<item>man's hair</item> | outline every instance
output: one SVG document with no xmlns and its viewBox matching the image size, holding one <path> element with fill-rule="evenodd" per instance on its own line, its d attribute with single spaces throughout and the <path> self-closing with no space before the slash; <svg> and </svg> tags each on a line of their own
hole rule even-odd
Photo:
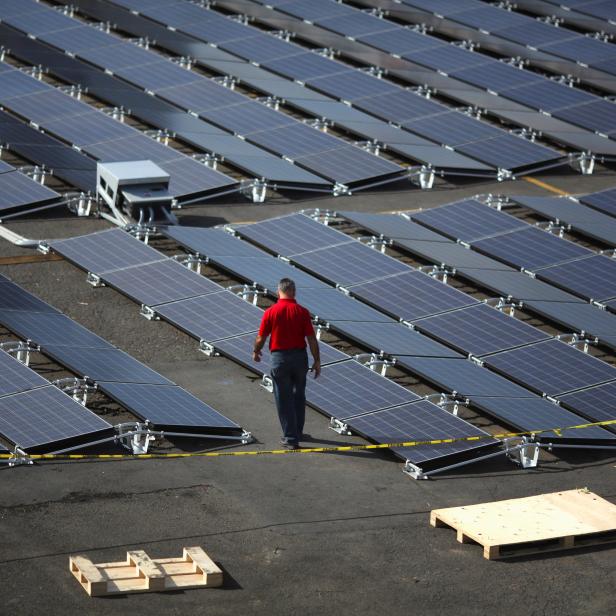
<svg viewBox="0 0 616 616">
<path fill-rule="evenodd" d="M 294 295 L 296 291 L 295 283 L 292 279 L 288 278 L 283 278 L 279 281 L 278 288 L 279 290 L 286 295 Z"/>
</svg>

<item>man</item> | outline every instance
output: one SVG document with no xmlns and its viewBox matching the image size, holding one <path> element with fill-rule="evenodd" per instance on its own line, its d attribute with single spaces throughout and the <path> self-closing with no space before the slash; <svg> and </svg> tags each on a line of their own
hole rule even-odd
<svg viewBox="0 0 616 616">
<path fill-rule="evenodd" d="M 260 362 L 262 349 L 268 336 L 270 336 L 271 370 L 275 399 L 283 434 L 281 444 L 288 449 L 298 449 L 302 437 L 305 417 L 305 391 L 308 368 L 308 358 L 305 345 L 307 339 L 313 359 L 312 370 L 316 379 L 320 374 L 320 356 L 318 344 L 308 310 L 298 304 L 295 299 L 296 290 L 294 281 L 288 278 L 282 278 L 278 286 L 278 302 L 265 311 L 254 346 L 253 360 Z"/>
</svg>

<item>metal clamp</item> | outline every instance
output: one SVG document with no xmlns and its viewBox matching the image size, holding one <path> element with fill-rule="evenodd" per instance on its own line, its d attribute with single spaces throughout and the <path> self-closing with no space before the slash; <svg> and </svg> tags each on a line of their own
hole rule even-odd
<svg viewBox="0 0 616 616">
<path fill-rule="evenodd" d="M 117 121 L 124 122 L 125 116 L 128 112 L 121 106 L 115 106 L 111 107 L 104 107 L 99 110 L 112 118 Z"/>
<path fill-rule="evenodd" d="M 538 466 L 538 461 L 540 444 L 534 441 L 532 437 L 523 436 L 519 437 L 504 438 L 503 442 L 505 449 L 505 453 L 507 457 L 522 468 L 534 468 Z"/>
<path fill-rule="evenodd" d="M 342 421 L 332 417 L 330 420 L 330 424 L 329 426 L 332 430 L 341 435 L 350 435 L 352 434 L 346 423 Z"/>
<path fill-rule="evenodd" d="M 78 193 L 69 195 L 66 202 L 68 210 L 80 217 L 90 216 L 95 205 L 97 205 L 96 199 L 89 193 L 85 193 Z"/>
<path fill-rule="evenodd" d="M 394 366 L 396 363 L 395 359 L 386 359 L 382 353 L 367 353 L 365 354 L 358 354 L 354 356 L 354 359 L 375 372 L 377 372 L 377 367 L 380 366 L 380 375 L 385 377 L 388 366 Z M 367 359 L 367 361 L 363 360 Z"/>
<path fill-rule="evenodd" d="M 255 284 L 244 284 L 240 285 L 232 285 L 226 288 L 227 290 L 232 292 L 240 297 L 244 300 L 254 305 L 257 305 L 257 301 L 259 296 L 263 296 L 267 295 L 267 292 L 258 288 Z"/>
<path fill-rule="evenodd" d="M 472 197 L 472 199 L 477 201 L 487 206 L 499 211 L 508 206 L 513 205 L 513 203 L 508 196 L 504 195 L 497 195 L 490 193 L 485 194 L 479 194 Z"/>
<path fill-rule="evenodd" d="M 393 241 L 382 236 L 376 236 L 359 236 L 357 239 L 361 242 L 370 247 L 386 255 L 386 248 L 392 245 Z"/>
<path fill-rule="evenodd" d="M 86 406 L 88 394 L 93 393 L 97 390 L 97 385 L 93 382 L 86 378 L 82 379 L 74 377 L 68 377 L 55 380 L 52 384 L 72 397 L 75 401 L 79 402 L 82 406 Z"/>
<path fill-rule="evenodd" d="M 584 175 L 591 175 L 594 171 L 595 164 L 596 160 L 594 155 L 589 152 L 583 152 L 579 153 L 569 153 L 569 163 L 572 168 Z"/>
<path fill-rule="evenodd" d="M 571 226 L 566 224 L 562 224 L 557 220 L 550 220 L 552 221 L 536 222 L 534 226 L 557 236 L 563 239 L 565 232 L 570 230 Z"/>
<path fill-rule="evenodd" d="M 257 179 L 253 180 L 242 180 L 240 184 L 240 193 L 254 203 L 263 203 L 266 197 L 268 185 L 266 181 L 262 179 L 260 180 Z"/>
<path fill-rule="evenodd" d="M 428 190 L 432 188 L 435 180 L 435 170 L 429 165 L 423 165 L 418 168 L 412 168 L 409 172 L 409 177 L 413 183 L 417 184 L 422 190 Z"/>
<path fill-rule="evenodd" d="M 513 317 L 515 313 L 515 309 L 522 309 L 523 305 L 522 302 L 518 302 L 511 299 L 511 298 L 498 297 L 496 298 L 487 298 L 482 302 L 502 312 L 508 311 L 509 316 Z"/>
<path fill-rule="evenodd" d="M 446 266 L 440 265 L 428 265 L 416 268 L 420 271 L 429 275 L 430 277 L 441 280 L 444 284 L 447 282 L 449 276 L 454 276 L 456 272 L 455 268 L 451 268 Z"/>
<path fill-rule="evenodd" d="M 40 346 L 33 343 L 29 340 L 24 341 L 8 341 L 0 344 L 0 349 L 14 356 L 19 361 L 28 367 L 30 360 L 30 353 L 40 351 Z"/>
<path fill-rule="evenodd" d="M 586 337 L 586 334 L 571 333 L 569 334 L 560 334 L 554 337 L 557 339 L 564 342 L 569 345 L 578 348 L 581 344 L 581 349 L 584 353 L 588 353 L 589 348 L 591 345 L 595 346 L 599 343 L 599 339 L 596 337 Z"/>
<path fill-rule="evenodd" d="M 104 282 L 101 280 L 100 276 L 91 272 L 88 272 L 86 278 L 86 282 L 92 286 L 96 288 L 103 287 L 105 286 Z"/>
<path fill-rule="evenodd" d="M 163 432 L 155 432 L 150 429 L 150 425 L 147 421 L 145 423 L 137 422 L 122 423 L 114 426 L 118 434 L 115 438 L 115 442 L 119 443 L 134 454 L 146 454 L 151 442 L 155 441 L 157 437 L 162 437 Z"/>
<path fill-rule="evenodd" d="M 430 401 L 434 401 L 435 404 L 447 410 L 450 410 L 453 415 L 458 416 L 459 406 L 468 406 L 469 402 L 468 398 L 464 397 L 460 397 L 454 393 L 453 394 L 441 393 L 426 395 L 423 399 Z"/>
<path fill-rule="evenodd" d="M 195 59 L 189 56 L 177 56 L 170 58 L 173 63 L 189 71 L 195 64 Z"/>
<path fill-rule="evenodd" d="M 33 461 L 23 449 L 16 445 L 13 450 L 9 453 L 11 454 L 7 461 L 9 467 L 13 467 L 21 465 L 32 465 L 35 463 Z"/>
</svg>

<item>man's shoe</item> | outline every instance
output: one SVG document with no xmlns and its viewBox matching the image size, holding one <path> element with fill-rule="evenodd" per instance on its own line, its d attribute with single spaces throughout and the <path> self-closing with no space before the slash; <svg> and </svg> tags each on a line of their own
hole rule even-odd
<svg viewBox="0 0 616 616">
<path fill-rule="evenodd" d="M 280 444 L 284 449 L 293 450 L 301 449 L 298 443 L 292 443 L 282 440 L 281 439 Z"/>
</svg>

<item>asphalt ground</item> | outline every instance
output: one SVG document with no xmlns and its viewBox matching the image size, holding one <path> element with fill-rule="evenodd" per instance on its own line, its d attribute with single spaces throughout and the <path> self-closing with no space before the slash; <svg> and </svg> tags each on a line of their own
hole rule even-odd
<svg viewBox="0 0 616 616">
<path fill-rule="evenodd" d="M 585 487 L 616 503 L 616 458 L 590 450 L 543 456 L 539 468 L 525 471 L 501 457 L 420 482 L 401 473 L 402 464 L 386 451 L 307 455 L 71 462 L 53 462 L 0 470 L 0 614 L 56 615 L 89 614 L 375 614 L 526 614 L 607 615 L 616 613 L 614 548 L 603 547 L 498 561 L 484 560 L 480 546 L 457 544 L 454 530 L 429 527 L 429 512 L 434 509 Z M 143 320 L 136 304 L 109 288 L 95 289 L 85 283 L 85 274 L 65 261 L 0 266 L 0 272 L 192 392 L 252 432 L 258 441 L 249 448 L 276 449 L 280 434 L 272 398 L 253 374 L 223 357 L 209 358 L 198 352 L 196 342 L 166 323 Z M 226 572 L 223 588 L 90 599 L 68 572 L 68 555 L 84 553 L 95 562 L 123 560 L 128 549 L 144 549 L 151 557 L 180 556 L 183 546 L 201 545 Z M 503 183 L 475 182 L 437 185 L 431 192 L 401 185 L 340 198 L 275 198 L 260 206 L 238 199 L 188 208 L 180 212 L 181 223 L 206 225 L 263 219 L 308 207 L 385 211 L 435 206 L 480 193 L 549 195 L 545 188 L 520 180 Z M 13 231 L 37 239 L 67 237 L 109 227 L 105 221 L 52 212 L 8 225 Z M 572 193 L 589 192 L 616 185 L 615 172 L 600 167 L 592 178 L 566 172 L 538 177 L 542 181 Z M 316 446 L 365 442 L 330 431 L 325 417 L 309 409 L 306 428 Z M 96 398 L 94 408 L 113 422 L 125 419 L 124 410 Z M 163 451 L 206 449 L 207 442 L 180 440 L 162 443 Z M 32 365 L 50 379 L 63 371 L 38 355 Z M 32 253 L 1 240 L 0 257 Z"/>
</svg>

